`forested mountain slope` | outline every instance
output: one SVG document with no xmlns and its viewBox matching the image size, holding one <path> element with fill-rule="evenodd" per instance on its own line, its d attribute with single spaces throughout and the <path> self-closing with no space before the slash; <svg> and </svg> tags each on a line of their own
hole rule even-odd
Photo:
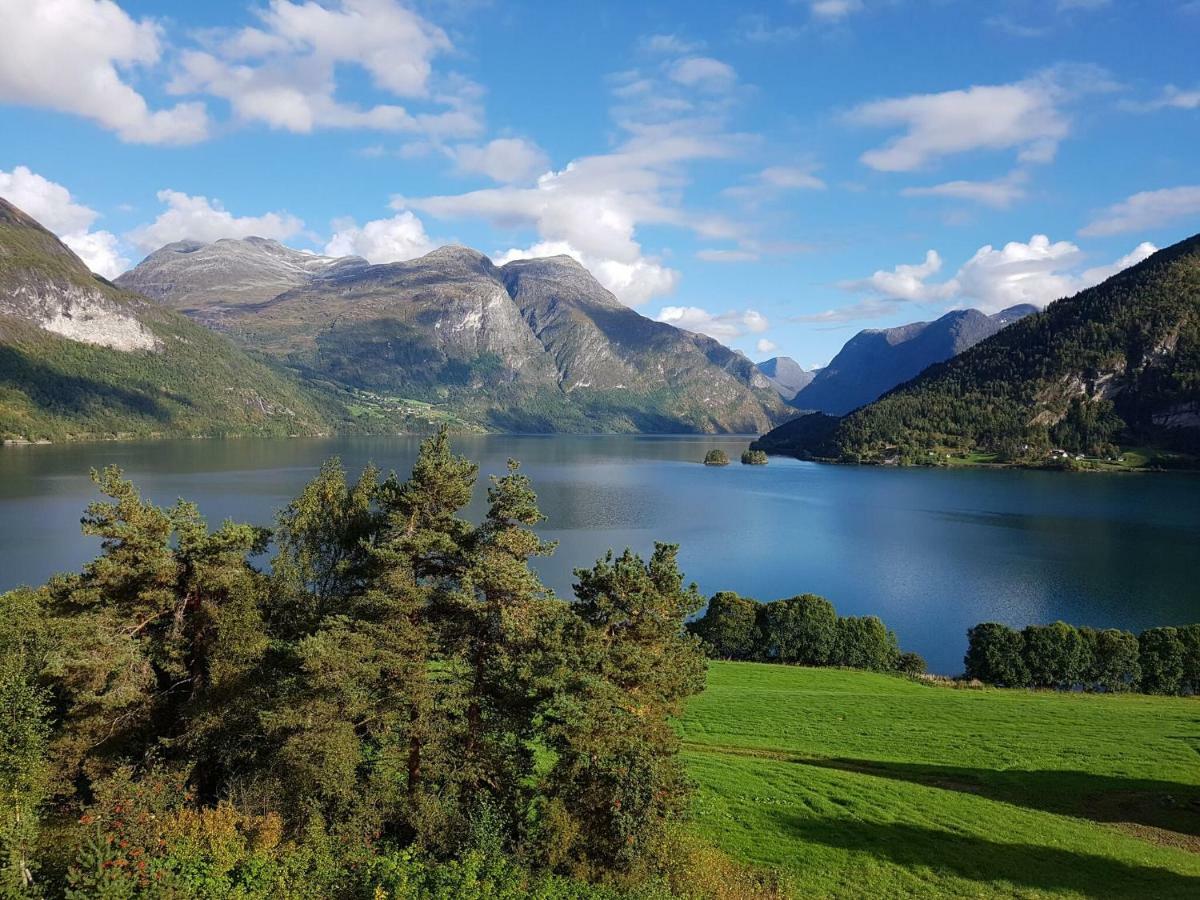
<svg viewBox="0 0 1200 900">
<path fill-rule="evenodd" d="M 285 375 L 252 358 L 223 337 L 158 304 L 118 288 L 94 274 L 52 234 L 15 207 L 0 198 L 0 439 L 21 440 L 160 435 L 317 433 L 328 428 L 336 408 Z"/>
<path fill-rule="evenodd" d="M 1200 234 L 1165 249 L 1100 284 L 1019 321 L 953 359 L 932 369 L 842 419 L 804 417 L 767 434 L 755 445 L 772 452 L 845 460 L 894 458 L 919 461 L 943 450 L 995 453 L 1007 461 L 1043 460 L 1052 449 L 1089 454 L 1111 453 L 1114 446 L 1148 445 L 1194 453 L 1200 449 Z"/>
</svg>

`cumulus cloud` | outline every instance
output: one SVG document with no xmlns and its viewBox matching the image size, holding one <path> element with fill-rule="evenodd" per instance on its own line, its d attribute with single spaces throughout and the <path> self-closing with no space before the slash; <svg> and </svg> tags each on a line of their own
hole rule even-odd
<svg viewBox="0 0 1200 900">
<path fill-rule="evenodd" d="M 518 259 L 541 258 L 560 255 L 570 256 L 590 271 L 599 282 L 627 305 L 638 306 L 657 296 L 673 293 L 679 282 L 679 272 L 662 265 L 658 260 L 640 256 L 629 263 L 584 253 L 565 241 L 543 241 L 526 248 L 513 248 L 493 255 L 493 261 L 499 266 Z"/>
<path fill-rule="evenodd" d="M 66 187 L 43 177 L 24 166 L 17 166 L 10 172 L 0 171 L 0 196 L 31 216 L 61 239 L 94 272 L 111 279 L 128 268 L 130 261 L 121 254 L 118 237 L 108 231 L 90 231 L 91 226 L 99 216 L 97 212 L 77 202 Z"/>
<path fill-rule="evenodd" d="M 549 158 L 536 143 L 520 138 L 498 138 L 482 146 L 466 144 L 452 148 L 451 154 L 458 168 L 463 172 L 483 174 L 499 183 L 523 182 L 549 169 Z"/>
<path fill-rule="evenodd" d="M 927 252 L 924 262 L 913 265 L 901 265 L 890 271 L 878 271 L 866 279 L 841 283 L 840 288 L 869 295 L 865 299 L 852 305 L 808 316 L 796 317 L 798 321 L 835 323 L 874 318 L 893 313 L 901 304 L 942 302 L 958 306 L 972 306 L 989 313 L 1020 304 L 1042 306 L 1095 285 L 1150 256 L 1158 248 L 1145 241 L 1114 262 L 1081 270 L 1084 253 L 1071 241 L 1052 241 L 1045 235 L 1035 235 L 1027 242 L 1010 242 L 1001 248 L 985 245 L 977 250 L 949 281 L 936 282 L 929 280 L 942 269 L 942 259 L 933 249 Z"/>
<path fill-rule="evenodd" d="M 1086 236 L 1106 236 L 1160 228 L 1184 218 L 1200 216 L 1200 185 L 1188 185 L 1137 193 L 1103 211 L 1090 223 L 1081 230 L 1080 234 Z"/>
<path fill-rule="evenodd" d="M 761 334 L 770 328 L 767 318 L 756 310 L 748 309 L 715 314 L 702 308 L 690 306 L 665 306 L 655 317 L 657 321 L 665 322 L 685 330 L 702 333 L 721 341 L 728 342 L 747 334 Z"/>
<path fill-rule="evenodd" d="M 900 191 L 903 196 L 916 197 L 931 196 L 966 200 L 999 209 L 1006 209 L 1026 196 L 1025 184 L 1028 180 L 1028 174 L 1023 170 L 1017 170 L 999 179 L 974 181 L 968 180 L 958 180 L 925 187 L 911 187 Z"/>
<path fill-rule="evenodd" d="M 360 256 L 375 264 L 404 261 L 424 255 L 436 248 L 425 232 L 422 222 L 411 212 L 405 211 L 387 219 L 372 220 L 359 227 L 353 219 L 342 219 L 334 222 L 335 233 L 325 246 L 324 253 L 330 256 Z"/>
<path fill-rule="evenodd" d="M 128 239 L 143 252 L 151 252 L 168 243 L 186 239 L 209 242 L 225 238 L 263 237 L 283 241 L 301 232 L 304 227 L 303 221 L 285 212 L 269 212 L 259 216 L 236 216 L 224 208 L 220 201 L 168 189 L 157 192 L 157 199 L 167 207 L 153 222 L 136 228 L 127 235 Z"/>
<path fill-rule="evenodd" d="M 904 130 L 882 146 L 865 152 L 860 158 L 867 166 L 882 171 L 913 171 L 938 161 L 944 157 L 979 150 L 1016 150 L 1020 162 L 1043 163 L 1053 159 L 1059 143 L 1070 134 L 1070 121 L 1062 108 L 1065 103 L 1086 92 L 1109 89 L 1112 85 L 1104 73 L 1093 67 L 1074 66 L 1053 68 L 1023 81 L 999 85 L 977 85 L 964 89 L 873 101 L 852 109 L 846 116 L 854 124 L 883 128 L 898 127 Z"/>
<path fill-rule="evenodd" d="M 421 133 L 441 138 L 470 137 L 482 130 L 477 87 L 463 80 L 448 79 L 439 91 L 434 89 L 433 60 L 453 48 L 445 32 L 396 0 L 342 0 L 328 5 L 274 0 L 258 12 L 259 26 L 209 34 L 205 49 L 192 49 L 180 54 L 180 70 L 169 88 L 177 94 L 205 93 L 227 100 L 238 119 L 303 134 L 322 128 L 360 128 Z M 365 108 L 340 101 L 336 96 L 338 67 L 355 66 L 366 72 L 375 88 L 396 97 L 419 101 L 432 109 L 415 113 L 400 104 L 383 103 Z"/>
<path fill-rule="evenodd" d="M 639 41 L 639 47 L 643 50 L 651 53 L 667 55 L 682 55 L 696 52 L 703 49 L 705 45 L 703 41 L 686 39 L 676 34 L 657 34 L 646 36 Z"/>
<path fill-rule="evenodd" d="M 778 350 L 778 345 L 774 342 L 763 337 L 756 342 L 756 350 L 759 354 L 764 355 L 773 353 Z"/>
<path fill-rule="evenodd" d="M 159 62 L 163 51 L 159 26 L 149 18 L 135 20 L 111 0 L 0 0 L 0 21 L 4 34 L 4 48 L 0 56 L 0 101 L 29 106 L 44 107 L 89 118 L 129 142 L 155 144 L 187 144 L 203 139 L 209 131 L 204 104 L 191 101 L 155 111 L 127 79 L 131 69 L 152 67 Z"/>
</svg>

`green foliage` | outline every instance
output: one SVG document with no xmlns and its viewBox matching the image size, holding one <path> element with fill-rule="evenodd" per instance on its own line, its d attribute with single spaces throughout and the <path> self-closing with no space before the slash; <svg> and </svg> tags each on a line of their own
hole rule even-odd
<svg viewBox="0 0 1200 900">
<path fill-rule="evenodd" d="M 927 664 L 925 659 L 920 655 L 914 652 L 901 652 L 897 658 L 896 663 L 896 671 L 902 674 L 913 676 L 924 675 L 927 671 Z"/>
<path fill-rule="evenodd" d="M 1141 678 L 1139 642 L 1135 635 L 1115 629 L 1096 630 L 1080 628 L 1080 634 L 1089 645 L 1091 663 L 1084 680 L 1087 686 L 1109 692 L 1123 692 L 1135 689 Z"/>
<path fill-rule="evenodd" d="M 966 678 L 1006 687 L 1021 687 L 1029 684 L 1030 675 L 1024 660 L 1024 638 L 1022 634 L 1005 625 L 997 623 L 983 623 L 968 629 L 968 648 L 964 661 Z"/>
<path fill-rule="evenodd" d="M 814 666 L 839 664 L 838 640 L 839 636 L 838 618 L 833 606 L 828 600 L 813 594 L 805 594 L 788 599 L 776 601 L 761 606 L 758 619 L 761 658 L 778 662 Z"/>
<path fill-rule="evenodd" d="M 1139 635 L 1141 678 L 1138 689 L 1151 694 L 1175 694 L 1183 687 L 1185 646 L 1177 629 L 1169 627 L 1147 629 Z"/>
<path fill-rule="evenodd" d="M 837 632 L 834 648 L 833 658 L 836 665 L 852 668 L 885 672 L 896 669 L 899 654 L 896 636 L 876 616 L 860 617 L 840 617 L 837 621 Z"/>
<path fill-rule="evenodd" d="M 769 461 L 767 453 L 761 450 L 756 450 L 748 449 L 741 454 L 741 463 L 744 465 L 767 465 Z"/>
<path fill-rule="evenodd" d="M 1092 662 L 1085 653 L 1086 645 L 1080 634 L 1074 627 L 1062 622 L 1044 626 L 1028 626 L 1023 631 L 1023 659 L 1032 687 L 1067 689 L 1082 681 Z"/>
<path fill-rule="evenodd" d="M 54 889 L 71 897 L 355 897 L 623 896 L 549 874 L 556 870 L 593 880 L 620 879 L 632 890 L 657 883 L 667 833 L 687 811 L 691 785 L 682 773 L 672 721 L 704 686 L 705 658 L 684 624 L 703 602 L 693 587 L 685 586 L 673 546 L 659 545 L 648 562 L 627 551 L 579 572 L 575 604 L 564 603 L 542 585 L 530 562 L 554 551 L 533 529 L 543 520 L 531 485 L 514 460 L 488 487 L 488 511 L 478 526 L 461 517 L 475 486 L 477 467 L 452 452 L 444 429 L 424 442 L 407 481 L 368 469 L 353 483 L 335 459 L 280 513 L 275 531 L 229 522 L 212 531 L 189 502 L 162 508 L 146 501 L 116 467 L 92 474 L 103 499 L 88 506 L 83 531 L 100 538 L 100 554 L 78 574 L 58 577 L 43 589 L 5 595 L 0 635 L 0 896 L 19 895 L 39 870 L 38 811 L 52 800 L 63 838 L 48 869 Z M 269 574 L 251 565 L 273 539 L 276 553 Z"/>
<path fill-rule="evenodd" d="M 722 591 L 714 595 L 709 601 L 704 615 L 689 625 L 689 630 L 704 642 L 706 653 L 713 658 L 744 660 L 754 658 L 758 651 L 757 617 L 761 606 L 756 600 L 741 597 L 734 592 Z"/>
<path fill-rule="evenodd" d="M 725 466 L 729 464 L 729 459 L 725 452 L 720 449 L 712 449 L 707 452 L 703 461 L 706 466 Z"/>
</svg>

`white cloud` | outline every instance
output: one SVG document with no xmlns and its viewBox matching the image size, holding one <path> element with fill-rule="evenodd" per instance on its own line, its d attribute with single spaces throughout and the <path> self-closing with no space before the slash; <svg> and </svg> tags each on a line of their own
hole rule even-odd
<svg viewBox="0 0 1200 900">
<path fill-rule="evenodd" d="M 750 309 L 714 314 L 702 308 L 687 306 L 666 306 L 657 314 L 656 319 L 686 330 L 705 334 L 725 343 L 747 334 L 761 334 L 770 328 L 767 318 L 757 311 Z"/>
<path fill-rule="evenodd" d="M 108 231 L 89 231 L 91 226 L 99 216 L 97 212 L 75 201 L 67 188 L 31 171 L 27 166 L 17 166 L 10 172 L 0 171 L 0 195 L 54 233 L 94 272 L 111 279 L 129 267 L 129 260 L 122 256 L 117 237 Z"/>
<path fill-rule="evenodd" d="M 894 313 L 904 303 L 952 302 L 955 306 L 973 306 L 989 314 L 1019 304 L 1032 304 L 1039 307 L 1093 286 L 1150 256 L 1158 248 L 1145 241 L 1113 263 L 1079 270 L 1084 255 L 1078 246 L 1068 241 L 1052 242 L 1046 235 L 1034 235 L 1027 243 L 1011 242 L 998 249 L 990 245 L 983 246 L 961 267 L 953 278 L 942 283 L 928 280 L 942 268 L 941 257 L 931 249 L 922 264 L 897 266 L 892 272 L 879 271 L 867 279 L 842 283 L 843 289 L 869 294 L 868 298 L 851 306 L 830 310 L 814 315 L 797 317 L 798 321 L 835 323 L 874 318 Z"/>
<path fill-rule="evenodd" d="M 573 258 L 590 271 L 602 285 L 629 306 L 638 306 L 655 297 L 673 293 L 679 282 L 679 272 L 664 266 L 656 259 L 640 257 L 628 262 L 594 256 L 582 252 L 566 241 L 543 241 L 524 249 L 514 248 L 493 255 L 494 262 L 499 266 L 515 260 L 565 255 Z"/>
<path fill-rule="evenodd" d="M 703 41 L 686 39 L 676 34 L 655 34 L 643 38 L 639 43 L 640 48 L 651 53 L 667 55 L 682 55 L 692 53 L 703 49 L 705 45 Z"/>
<path fill-rule="evenodd" d="M 482 146 L 474 145 L 459 145 L 453 148 L 451 153 L 459 169 L 464 172 L 484 174 L 496 182 L 504 183 L 523 182 L 545 171 L 549 165 L 548 157 L 535 143 L 521 138 L 498 138 Z"/>
<path fill-rule="evenodd" d="M 782 196 L 789 190 L 824 190 L 827 184 L 813 172 L 818 168 L 814 163 L 803 166 L 774 166 L 766 168 L 745 179 L 743 183 L 725 189 L 722 193 L 726 196 L 749 205 L 757 205 Z"/>
<path fill-rule="evenodd" d="M 202 140 L 208 133 L 207 113 L 202 103 L 185 103 L 154 111 L 126 79 L 131 69 L 151 67 L 160 61 L 162 46 L 158 24 L 149 19 L 134 20 L 111 0 L 0 0 L 0 28 L 4 36 L 0 64 L 0 101 L 29 106 L 43 107 L 90 118 L 128 143 L 181 144 Z"/>
<path fill-rule="evenodd" d="M 678 60 L 670 67 L 668 74 L 671 80 L 686 87 L 692 87 L 715 92 L 725 91 L 733 87 L 737 80 L 737 76 L 733 67 L 719 60 L 709 57 L 692 56 Z"/>
<path fill-rule="evenodd" d="M 848 291 L 873 293 L 891 300 L 923 301 L 935 298 L 942 287 L 928 284 L 927 279 L 939 272 L 943 264 L 939 254 L 933 249 L 927 251 L 924 261 L 918 264 L 899 264 L 892 271 L 878 270 L 866 279 L 843 282 L 839 286 Z"/>
<path fill-rule="evenodd" d="M 157 198 L 168 207 L 157 216 L 154 222 L 138 227 L 127 235 L 128 239 L 143 252 L 151 252 L 168 243 L 186 239 L 209 242 L 225 238 L 242 238 L 252 236 L 283 240 L 298 234 L 305 226 L 301 220 L 285 212 L 269 212 L 259 216 L 235 216 L 224 208 L 220 201 L 168 189 L 157 192 Z"/>
<path fill-rule="evenodd" d="M 778 345 L 774 342 L 765 338 L 757 340 L 756 347 L 757 353 L 764 355 L 773 353 L 778 350 Z"/>
<path fill-rule="evenodd" d="M 1161 228 L 1180 219 L 1200 216 L 1200 185 L 1190 185 L 1137 193 L 1107 209 L 1079 232 L 1085 236 L 1105 236 Z M 1189 227 L 1188 231 L 1194 231 L 1195 227 Z"/>
<path fill-rule="evenodd" d="M 324 254 L 331 256 L 360 256 L 375 264 L 397 262 L 417 258 L 435 249 L 435 245 L 428 237 L 421 222 L 413 213 L 406 211 L 387 219 L 369 221 L 360 227 L 351 218 L 334 221 L 335 233 L 324 248 Z"/>
<path fill-rule="evenodd" d="M 919 197 L 923 196 L 946 197 L 976 202 L 999 209 L 1005 209 L 1026 196 L 1025 184 L 1028 180 L 1028 174 L 1023 170 L 1017 170 L 999 179 L 979 181 L 958 180 L 925 187 L 912 187 L 901 190 L 903 196 Z"/>
<path fill-rule="evenodd" d="M 434 91 L 433 60 L 453 48 L 442 30 L 396 0 L 339 0 L 330 5 L 274 0 L 258 12 L 261 26 L 210 34 L 207 48 L 181 53 L 180 71 L 169 87 L 177 94 L 204 93 L 227 99 L 237 119 L 304 134 L 320 128 L 360 128 L 421 133 L 441 138 L 473 136 L 481 130 L 477 87 L 465 81 L 449 79 L 443 91 Z M 365 108 L 336 99 L 338 67 L 355 66 L 365 71 L 375 88 L 396 97 L 419 101 L 434 108 L 415 114 L 402 105 L 383 103 Z"/>
<path fill-rule="evenodd" d="M 834 22 L 843 20 L 852 14 L 862 10 L 864 6 L 863 0 L 811 0 L 809 5 L 812 16 L 817 19 Z"/>
<path fill-rule="evenodd" d="M 866 126 L 903 128 L 903 133 L 860 157 L 865 164 L 880 171 L 914 171 L 948 156 L 978 150 L 1017 150 L 1020 162 L 1044 163 L 1054 158 L 1058 143 L 1070 134 L 1070 122 L 1061 108 L 1065 102 L 1086 92 L 1112 88 L 1104 72 L 1089 66 L 1066 66 L 1050 69 L 1021 82 L 999 85 L 976 85 L 965 89 L 873 101 L 856 107 L 847 116 L 850 122 Z"/>
</svg>

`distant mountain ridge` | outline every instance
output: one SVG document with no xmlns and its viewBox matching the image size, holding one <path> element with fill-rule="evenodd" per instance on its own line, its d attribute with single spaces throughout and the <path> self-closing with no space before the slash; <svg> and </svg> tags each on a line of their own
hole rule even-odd
<svg viewBox="0 0 1200 900">
<path fill-rule="evenodd" d="M 954 310 L 933 321 L 912 323 L 892 328 L 863 330 L 849 340 L 829 364 L 817 372 L 810 382 L 790 398 L 791 404 L 799 409 L 842 415 L 875 400 L 891 389 L 915 377 L 931 365 L 950 359 L 1010 324 L 1038 311 L 1036 307 L 1024 303 L 990 315 L 975 309 Z"/>
<path fill-rule="evenodd" d="M 840 418 L 819 414 L 798 417 L 763 436 L 752 446 L 772 452 L 845 461 L 926 461 L 943 458 L 944 451 L 993 453 L 1002 461 L 1037 462 L 1066 454 L 1113 455 L 1118 445 L 1200 455 L 1200 234 L 1162 250 L 1096 286 L 1050 304 L 1043 312 L 1025 317 L 950 360 L 934 366 L 870 404 Z"/>
<path fill-rule="evenodd" d="M 121 287 L 150 296 L 229 336 L 244 347 L 277 359 L 309 380 L 381 398 L 406 398 L 450 410 L 465 421 L 508 431 L 645 431 L 758 432 L 786 418 L 787 410 L 764 375 L 750 361 L 711 338 L 648 319 L 620 302 L 569 256 L 517 261 L 498 267 L 477 250 L 448 245 L 411 261 L 372 265 L 358 258 L 335 259 L 304 254 L 272 241 L 252 238 L 204 244 L 188 241 L 165 246 L 116 280 Z"/>
<path fill-rule="evenodd" d="M 758 364 L 760 371 L 767 377 L 783 399 L 789 401 L 793 399 L 797 393 L 809 385 L 815 378 L 819 370 L 807 371 L 791 357 L 774 357 Z"/>
</svg>

